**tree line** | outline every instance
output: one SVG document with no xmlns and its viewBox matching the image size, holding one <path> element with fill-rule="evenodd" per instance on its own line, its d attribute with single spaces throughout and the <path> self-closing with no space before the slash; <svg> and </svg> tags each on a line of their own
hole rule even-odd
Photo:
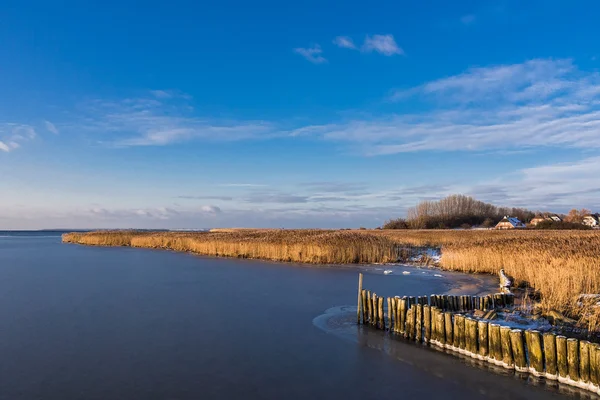
<svg viewBox="0 0 600 400">
<path fill-rule="evenodd" d="M 476 226 L 489 227 L 495 226 L 503 217 L 508 215 L 517 218 L 523 222 L 527 223 L 535 217 L 536 213 L 523 208 L 500 207 L 480 201 L 466 195 L 455 194 L 437 201 L 423 201 L 408 210 L 406 219 L 402 218 L 392 219 L 386 222 L 382 228 L 387 229 L 445 229 Z"/>
</svg>

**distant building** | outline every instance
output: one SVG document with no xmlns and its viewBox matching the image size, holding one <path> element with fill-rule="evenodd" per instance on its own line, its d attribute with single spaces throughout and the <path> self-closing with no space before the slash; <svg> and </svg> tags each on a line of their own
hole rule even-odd
<svg viewBox="0 0 600 400">
<path fill-rule="evenodd" d="M 536 226 L 540 223 L 546 220 L 546 218 L 542 217 L 534 217 L 530 222 L 530 223 L 532 226 Z"/>
<path fill-rule="evenodd" d="M 526 226 L 525 224 L 521 222 L 518 218 L 506 216 L 496 225 L 495 229 L 503 230 L 504 229 L 514 229 L 525 228 Z"/>
<path fill-rule="evenodd" d="M 547 217 L 551 220 L 555 222 L 562 222 L 562 219 L 557 215 L 550 215 L 552 216 Z"/>
<path fill-rule="evenodd" d="M 600 214 L 591 214 L 583 217 L 583 219 L 582 223 L 585 225 L 595 228 L 600 227 Z"/>
</svg>

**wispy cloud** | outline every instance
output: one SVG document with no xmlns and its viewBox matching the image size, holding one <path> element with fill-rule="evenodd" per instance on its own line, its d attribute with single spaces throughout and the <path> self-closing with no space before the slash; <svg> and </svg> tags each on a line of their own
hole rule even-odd
<svg viewBox="0 0 600 400">
<path fill-rule="evenodd" d="M 367 52 L 377 52 L 386 56 L 399 55 L 403 55 L 404 53 L 403 49 L 398 46 L 395 40 L 393 35 L 388 34 L 386 35 L 377 35 L 367 36 L 362 47 L 362 51 Z"/>
<path fill-rule="evenodd" d="M 7 153 L 20 147 L 25 142 L 35 139 L 37 135 L 35 128 L 30 125 L 14 123 L 0 123 L 0 151 Z"/>
<path fill-rule="evenodd" d="M 175 197 L 179 199 L 190 200 L 213 200 L 230 201 L 234 199 L 232 196 L 207 195 L 201 195 L 197 196 L 189 195 L 181 195 Z"/>
<path fill-rule="evenodd" d="M 59 134 L 59 131 L 54 124 L 49 121 L 45 120 L 44 123 L 46 130 L 54 134 Z"/>
<path fill-rule="evenodd" d="M 600 78 L 597 73 L 587 73 L 576 68 L 570 60 L 533 60 L 524 63 L 471 69 L 464 73 L 395 92 L 391 99 L 400 102 L 409 102 L 422 108 L 423 112 L 410 114 L 392 114 L 370 119 L 357 119 L 334 123 L 301 127 L 294 131 L 294 135 L 316 135 L 332 141 L 360 144 L 361 151 L 371 155 L 377 155 L 424 151 L 461 151 L 506 150 L 555 147 L 600 148 Z"/>
<path fill-rule="evenodd" d="M 268 186 L 264 184 L 244 183 L 222 183 L 217 186 L 228 187 L 251 187 L 249 188 L 258 187 L 263 187 Z"/>
<path fill-rule="evenodd" d="M 326 63 L 328 61 L 322 55 L 323 52 L 320 45 L 316 44 L 311 47 L 307 48 L 294 48 L 294 52 L 302 56 L 311 63 L 318 64 Z"/>
<path fill-rule="evenodd" d="M 180 98 L 188 100 L 191 99 L 191 96 L 181 91 L 177 90 L 151 90 L 150 93 L 155 97 L 158 99 L 167 99 Z"/>
<path fill-rule="evenodd" d="M 333 43 L 337 46 L 341 48 L 353 49 L 357 49 L 357 46 L 356 46 L 351 38 L 347 36 L 337 36 L 333 41 Z"/>
<path fill-rule="evenodd" d="M 277 133 L 271 123 L 264 121 L 250 121 L 218 120 L 207 118 L 201 118 L 194 115 L 186 104 L 181 104 L 181 99 L 173 103 L 170 98 L 159 98 L 132 98 L 115 101 L 96 100 L 88 102 L 81 106 L 81 113 L 70 124 L 64 124 L 63 128 L 75 132 L 81 132 L 93 134 L 95 139 L 102 144 L 119 147 L 142 146 L 162 146 L 197 139 L 202 139 L 210 141 L 230 141 L 250 139 L 266 139 Z"/>
</svg>

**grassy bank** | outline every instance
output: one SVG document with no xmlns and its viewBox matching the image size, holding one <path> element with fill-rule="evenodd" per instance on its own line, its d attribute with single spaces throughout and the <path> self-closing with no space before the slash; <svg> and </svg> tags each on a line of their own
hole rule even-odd
<svg viewBox="0 0 600 400">
<path fill-rule="evenodd" d="M 554 309 L 582 318 L 582 322 L 594 327 L 600 320 L 600 314 L 593 306 L 581 307 L 577 304 L 577 296 L 582 293 L 600 293 L 600 231 L 486 231 L 414 230 L 382 231 L 365 230 L 355 231 L 222 229 L 211 232 L 193 233 L 171 232 L 133 232 L 129 231 L 78 233 L 65 234 L 62 241 L 92 245 L 125 246 L 172 249 L 178 251 L 189 251 L 205 255 L 250 258 L 308 263 L 379 263 L 396 261 L 398 247 L 413 246 L 424 247 L 429 246 L 442 248 L 441 268 L 465 272 L 496 273 L 502 268 L 519 284 L 528 284 L 541 294 L 541 306 L 546 310 Z"/>
<path fill-rule="evenodd" d="M 63 235 L 63 242 L 77 243 L 89 245 L 124 246 L 171 249 L 177 251 L 193 252 L 202 255 L 260 259 L 317 264 L 366 263 L 374 263 L 391 262 L 396 260 L 394 242 L 390 239 L 382 236 L 366 235 L 351 231 L 301 230 L 274 230 L 224 229 L 211 232 L 160 232 L 104 231 L 85 233 L 71 233 Z"/>
</svg>

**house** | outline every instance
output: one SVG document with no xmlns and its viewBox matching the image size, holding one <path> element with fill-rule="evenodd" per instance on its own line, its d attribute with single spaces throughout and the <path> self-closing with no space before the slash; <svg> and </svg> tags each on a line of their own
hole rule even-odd
<svg viewBox="0 0 600 400">
<path fill-rule="evenodd" d="M 531 226 L 536 226 L 540 223 L 546 220 L 546 218 L 542 217 L 534 217 L 530 222 Z"/>
<path fill-rule="evenodd" d="M 525 228 L 526 226 L 525 224 L 521 222 L 518 218 L 506 216 L 496 225 L 495 229 L 500 229 L 498 230 L 507 229 L 514 229 Z"/>
<path fill-rule="evenodd" d="M 600 214 L 591 214 L 583 217 L 583 219 L 582 223 L 585 225 L 595 228 L 600 227 Z"/>
<path fill-rule="evenodd" d="M 557 215 L 552 215 L 547 218 L 555 222 L 562 222 L 562 219 Z"/>
</svg>

